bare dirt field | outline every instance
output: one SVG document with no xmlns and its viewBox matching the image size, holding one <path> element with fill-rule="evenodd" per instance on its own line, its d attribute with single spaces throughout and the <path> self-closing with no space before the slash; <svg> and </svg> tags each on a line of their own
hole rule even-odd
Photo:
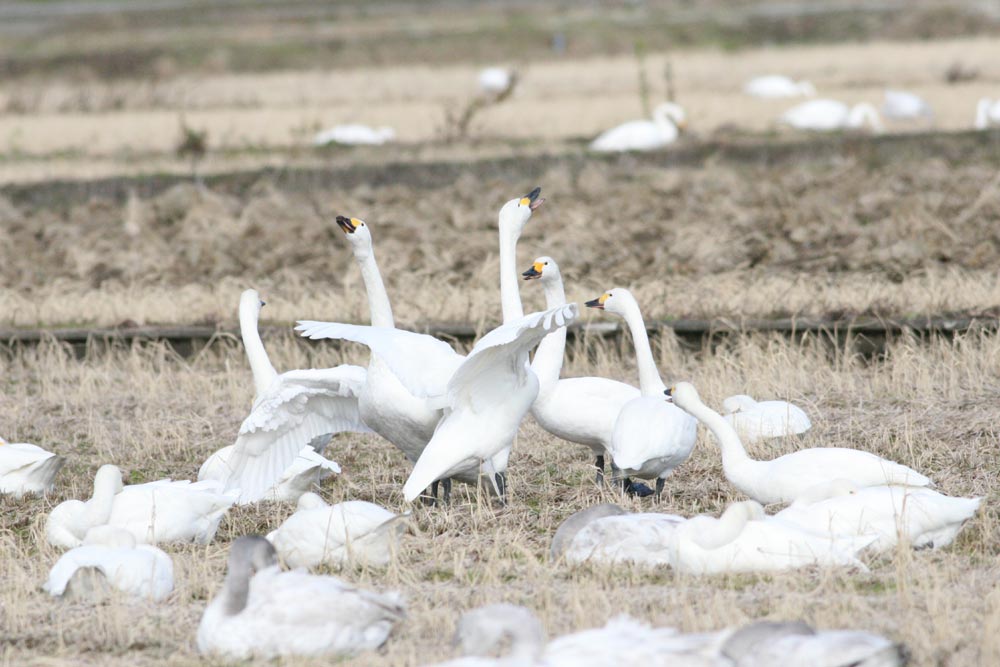
<svg viewBox="0 0 1000 667">
<path fill-rule="evenodd" d="M 559 260 L 570 300 L 592 299 L 617 284 L 634 289 L 648 320 L 813 317 L 1000 316 L 1000 134 L 968 132 L 977 98 L 1000 95 L 1000 15 L 980 2 L 815 5 L 793 12 L 787 4 L 657 1 L 601 7 L 512 2 L 221 2 L 192 13 L 190 0 L 165 0 L 143 10 L 109 2 L 8 3 L 0 11 L 0 330 L 149 324 L 205 324 L 233 328 L 240 291 L 254 286 L 266 297 L 267 350 L 279 370 L 368 360 L 356 346 L 311 346 L 294 339 L 289 325 L 300 317 L 366 323 L 369 315 L 359 272 L 334 217 L 343 214 L 367 220 L 395 314 L 405 327 L 458 322 L 483 330 L 499 322 L 496 212 L 503 202 L 540 184 L 547 201 L 528 224 L 517 254 L 523 269 L 543 253 Z M 807 571 L 781 575 L 696 578 L 629 567 L 570 569 L 547 561 L 550 538 L 563 518 L 598 501 L 622 502 L 629 510 L 716 514 L 739 496 L 724 479 L 715 442 L 706 432 L 659 502 L 621 498 L 594 485 L 589 453 L 524 422 L 511 459 L 511 503 L 500 508 L 462 488 L 450 508 L 415 507 L 415 529 L 388 570 L 348 570 L 340 575 L 367 587 L 403 592 L 410 614 L 384 649 L 338 665 L 413 667 L 451 657 L 450 632 L 461 611 L 500 600 L 536 609 L 552 635 L 601 625 L 619 612 L 693 632 L 759 619 L 803 619 L 822 628 L 866 628 L 907 644 L 917 667 L 976 667 L 1000 663 L 1000 431 L 1000 334 L 978 330 L 948 338 L 892 336 L 879 356 L 861 356 L 852 340 L 743 334 L 686 347 L 666 328 L 653 337 L 664 380 L 692 380 L 710 405 L 739 392 L 793 400 L 810 412 L 815 428 L 804 436 L 752 448 L 761 459 L 803 447 L 842 446 L 868 450 L 928 473 L 945 494 L 984 497 L 983 507 L 951 548 L 864 559 L 871 572 Z M 58 343 L 0 348 L 0 436 L 39 444 L 68 458 L 53 495 L 17 501 L 0 495 L 0 665 L 211 665 L 195 653 L 194 634 L 201 612 L 220 584 L 231 539 L 275 528 L 293 508 L 273 503 L 232 511 L 209 547 L 172 547 L 177 590 L 161 605 L 114 600 L 98 607 L 54 601 L 39 590 L 58 553 L 41 538 L 45 513 L 61 500 L 87 496 L 99 464 L 119 464 L 129 483 L 193 476 L 210 452 L 233 442 L 254 390 L 241 345 L 224 335 L 189 359 L 158 343 L 76 354 Z M 772 121 L 791 103 L 751 100 L 738 92 L 747 77 L 772 71 L 811 79 L 824 97 L 879 103 L 886 86 L 917 91 L 935 107 L 934 126 L 890 125 L 888 136 L 806 136 L 775 129 Z M 345 470 L 322 485 L 325 500 L 367 499 L 399 512 L 409 464 L 391 445 L 373 436 L 341 435 L 327 451 Z M 657 154 L 602 157 L 586 152 L 585 141 L 605 127 L 642 115 L 641 70 L 654 105 L 671 87 L 690 115 L 691 130 L 676 146 Z M 468 138 L 445 141 L 444 117 L 470 101 L 480 65 L 515 65 L 522 77 L 511 99 L 476 116 Z M 582 337 L 573 343 L 563 375 L 600 375 L 635 382 L 636 368 L 630 343 Z M 313 150 L 311 133 L 337 121 L 394 125 L 401 141 L 380 148 Z M 196 185 L 187 160 L 176 155 L 182 117 L 209 134 Z M 543 305 L 538 285 L 524 284 L 527 309 Z M 588 310 L 584 321 L 612 321 Z"/>
</svg>

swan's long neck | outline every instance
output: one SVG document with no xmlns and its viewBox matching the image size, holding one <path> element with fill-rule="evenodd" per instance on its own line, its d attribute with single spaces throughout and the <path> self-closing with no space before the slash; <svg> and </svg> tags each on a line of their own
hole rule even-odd
<svg viewBox="0 0 1000 667">
<path fill-rule="evenodd" d="M 531 364 L 532 369 L 538 378 L 540 386 L 539 392 L 540 396 L 551 390 L 559 379 L 563 362 L 567 333 L 567 327 L 560 327 L 544 338 L 538 346 Z M 547 310 L 566 303 L 563 283 L 560 279 L 543 282 Z"/>
<path fill-rule="evenodd" d="M 707 549 L 715 549 L 731 542 L 741 533 L 750 518 L 748 511 L 742 505 L 732 505 L 717 519 L 699 527 L 698 534 L 694 537 L 699 545 Z"/>
<path fill-rule="evenodd" d="M 861 103 L 854 106 L 851 110 L 848 116 L 848 126 L 856 128 L 860 128 L 867 122 L 874 131 L 879 132 L 883 129 L 878 113 L 875 108 L 865 103 Z"/>
<path fill-rule="evenodd" d="M 750 459 L 733 426 L 723 417 L 703 403 L 699 401 L 693 405 L 683 405 L 683 409 L 693 416 L 706 426 L 716 439 L 721 449 L 723 466 L 728 478 L 746 468 L 755 467 L 764 464 Z"/>
<path fill-rule="evenodd" d="M 115 497 L 120 490 L 119 486 L 110 479 L 106 480 L 98 478 L 95 482 L 92 498 L 86 504 L 86 520 L 88 525 L 105 525 L 110 517 Z"/>
<path fill-rule="evenodd" d="M 501 221 L 500 225 L 499 242 L 500 282 L 503 323 L 509 323 L 524 316 L 519 290 L 516 257 L 516 247 L 520 234 L 519 230 L 512 229 L 510 225 Z"/>
<path fill-rule="evenodd" d="M 245 349 L 254 379 L 256 395 L 259 396 L 264 393 L 276 377 L 277 373 L 269 360 L 258 331 L 258 314 L 256 310 L 249 307 L 244 307 L 239 311 L 240 318 L 241 334 Z"/>
<path fill-rule="evenodd" d="M 226 576 L 220 596 L 223 601 L 223 610 L 225 614 L 230 616 L 240 613 L 246 606 L 248 598 L 249 587 L 251 575 L 249 571 L 241 569 L 238 571 L 230 571 Z"/>
<path fill-rule="evenodd" d="M 980 130 L 987 129 L 989 122 L 989 113 L 991 105 L 991 100 L 984 98 L 979 101 L 977 105 L 976 116 L 974 125 L 975 129 Z"/>
<path fill-rule="evenodd" d="M 637 304 L 630 304 L 625 311 L 623 316 L 630 331 L 636 353 L 640 388 L 642 395 L 661 397 L 666 388 L 658 372 L 642 315 Z"/>
<path fill-rule="evenodd" d="M 364 257 L 355 257 L 361 269 L 362 277 L 365 285 L 370 311 L 371 326 L 395 328 L 394 319 L 388 295 L 373 252 L 369 251 Z"/>
</svg>

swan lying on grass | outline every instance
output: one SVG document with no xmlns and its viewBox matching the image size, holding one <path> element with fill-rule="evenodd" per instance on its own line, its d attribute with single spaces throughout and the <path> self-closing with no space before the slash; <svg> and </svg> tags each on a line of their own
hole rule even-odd
<svg viewBox="0 0 1000 667">
<path fill-rule="evenodd" d="M 762 75 L 749 80 L 743 87 L 743 93 L 754 97 L 772 99 L 778 98 L 801 97 L 799 96 L 811 97 L 816 95 L 816 91 L 813 85 L 808 81 L 795 81 L 784 75 Z"/>
<path fill-rule="evenodd" d="M 44 494 L 52 489 L 56 475 L 65 463 L 65 459 L 41 448 L 36 445 L 27 443 L 9 443 L 0 437 L 0 494 L 9 494 L 18 499 L 27 494 Z"/>
<path fill-rule="evenodd" d="M 605 131 L 591 142 L 589 149 L 600 152 L 647 151 L 658 149 L 675 142 L 686 125 L 686 114 L 681 106 L 668 102 L 660 105 L 652 111 L 652 120 L 638 120 L 630 121 Z"/>
<path fill-rule="evenodd" d="M 742 441 L 751 444 L 760 440 L 801 434 L 809 430 L 812 425 L 810 419 L 802 409 L 789 402 L 776 400 L 758 401 L 747 395 L 740 394 L 727 397 L 723 402 L 725 418 L 736 430 Z"/>
<path fill-rule="evenodd" d="M 800 130 L 829 131 L 852 129 L 861 129 L 867 124 L 872 131 L 878 133 L 884 130 L 877 111 L 871 104 L 861 103 L 851 107 L 840 101 L 828 99 L 818 99 L 804 102 L 786 111 L 780 118 L 779 122 Z"/>
</svg>

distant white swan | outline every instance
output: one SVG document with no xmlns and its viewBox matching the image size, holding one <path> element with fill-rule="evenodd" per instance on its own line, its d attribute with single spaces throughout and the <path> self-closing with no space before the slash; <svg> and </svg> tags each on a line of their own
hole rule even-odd
<svg viewBox="0 0 1000 667">
<path fill-rule="evenodd" d="M 242 292 L 239 308 L 241 335 L 253 376 L 256 396 L 250 414 L 242 423 L 230 460 L 231 472 L 225 483 L 226 490 L 238 489 L 241 504 L 262 499 L 277 483 L 305 446 L 319 436 L 346 431 L 370 432 L 359 415 L 357 397 L 365 379 L 365 369 L 345 364 L 332 368 L 288 371 L 279 375 L 270 362 L 258 331 L 259 312 L 264 303 L 253 289 Z"/>
<path fill-rule="evenodd" d="M 268 500 L 295 502 L 305 493 L 311 490 L 322 480 L 341 471 L 339 464 L 326 458 L 309 446 L 304 446 L 295 459 L 282 473 L 278 481 L 264 494 L 263 499 Z M 225 482 L 233 471 L 230 462 L 236 445 L 229 445 L 215 452 L 202 464 L 198 474 L 198 481 L 212 480 Z M 245 500 L 241 504 L 245 504 L 251 501 Z"/>
<path fill-rule="evenodd" d="M 640 309 L 633 295 L 626 289 L 618 287 L 605 292 L 601 297 L 587 302 L 587 306 L 622 316 L 631 333 L 637 358 L 641 396 L 628 401 L 622 408 L 615 422 L 611 441 L 610 452 L 616 466 L 626 475 L 656 480 L 656 493 L 661 494 L 667 476 L 689 457 L 697 438 L 697 421 L 682 410 L 663 401 L 663 393 L 666 388 L 657 369 Z"/>
<path fill-rule="evenodd" d="M 980 130 L 985 130 L 992 126 L 1000 126 L 1000 99 L 994 100 L 987 98 L 981 98 L 977 104 L 974 125 L 975 129 Z"/>
<path fill-rule="evenodd" d="M 598 484 L 602 479 L 605 466 L 605 453 L 610 450 L 613 430 L 619 414 L 626 403 L 640 396 L 639 389 L 625 383 L 601 377 L 581 377 L 560 379 L 566 344 L 566 328 L 560 328 L 543 339 L 536 350 L 531 366 L 538 378 L 540 387 L 538 396 L 531 408 L 532 415 L 542 428 L 562 439 L 589 447 L 596 458 Z M 521 274 L 527 280 L 538 280 L 543 287 L 547 309 L 567 303 L 559 266 L 553 258 L 544 256 L 536 259 L 531 268 Z"/>
<path fill-rule="evenodd" d="M 477 76 L 478 87 L 481 92 L 493 95 L 497 95 L 506 92 L 510 87 L 514 80 L 513 70 L 503 67 L 494 66 L 481 69 Z"/>
<path fill-rule="evenodd" d="M 65 462 L 64 458 L 47 451 L 36 445 L 25 443 L 9 443 L 0 437 L 0 494 L 9 494 L 17 498 L 27 494 L 44 494 L 52 489 L 55 477 Z"/>
<path fill-rule="evenodd" d="M 338 567 L 354 564 L 382 567 L 388 564 L 395 549 L 398 535 L 406 530 L 405 515 L 399 516 L 375 504 L 363 501 L 349 501 L 330 506 L 314 493 L 305 493 L 299 500 L 297 511 L 267 536 L 285 563 L 292 567 L 312 567 L 322 564 Z"/>
<path fill-rule="evenodd" d="M 373 593 L 355 587 L 334 577 L 309 574 L 300 570 L 285 572 L 280 571 L 274 547 L 262 537 L 252 536 L 238 538 L 231 546 L 226 578 L 221 589 L 205 609 L 197 633 L 198 652 L 222 656 L 231 660 L 244 660 L 250 658 L 270 659 L 282 656 L 346 656 L 380 647 L 405 615 L 404 605 L 398 595 Z"/>
<path fill-rule="evenodd" d="M 550 330 L 569 324 L 577 315 L 576 304 L 570 304 L 529 315 L 494 329 L 480 339 L 466 358 L 453 352 L 451 362 L 432 368 L 425 367 L 424 362 L 432 348 L 452 350 L 447 344 L 432 337 L 401 330 L 333 323 L 303 321 L 295 328 L 308 338 L 341 338 L 365 344 L 386 363 L 414 395 L 425 398 L 430 406 L 448 410 L 417 462 L 403 489 L 406 501 L 413 501 L 433 482 L 448 478 L 471 465 L 482 465 L 498 487 L 504 483 L 490 464 L 494 456 L 510 448 L 520 423 L 537 395 L 539 382 L 528 366 L 528 353 Z M 503 496 L 503 488 L 497 488 L 498 494 Z"/>
<path fill-rule="evenodd" d="M 133 596 L 161 601 L 173 591 L 173 563 L 168 555 L 154 546 L 137 543 L 129 531 L 111 526 L 100 526 L 90 529 L 86 534 L 83 545 L 64 553 L 52 568 L 43 589 L 51 595 L 78 598 L 102 598 L 105 586 Z"/>
<path fill-rule="evenodd" d="M 886 486 L 859 487 L 848 480 L 834 480 L 800 497 L 787 508 L 778 513 L 776 517 L 817 532 L 824 532 L 835 536 L 854 535 L 878 535 L 878 540 L 870 546 L 877 551 L 892 551 L 900 540 L 916 548 L 926 547 L 941 548 L 952 543 L 964 523 L 975 514 L 981 502 L 981 498 L 962 498 L 946 496 L 930 489 L 918 487 Z"/>
<path fill-rule="evenodd" d="M 871 104 L 861 103 L 851 107 L 842 102 L 829 99 L 817 99 L 804 102 L 786 111 L 780 118 L 780 122 L 800 130 L 829 131 L 863 128 L 867 124 L 873 132 L 882 132 L 884 128 L 877 111 Z"/>
<path fill-rule="evenodd" d="M 882 111 L 887 118 L 899 120 L 905 120 L 924 119 L 929 121 L 933 119 L 933 112 L 929 104 L 921 97 L 911 92 L 901 90 L 885 89 Z"/>
<path fill-rule="evenodd" d="M 393 128 L 384 126 L 375 128 L 360 124 L 342 124 L 322 131 L 313 136 L 313 146 L 326 146 L 331 144 L 348 145 L 381 145 L 395 140 L 396 134 Z"/>
<path fill-rule="evenodd" d="M 816 91 L 812 83 L 808 81 L 795 81 L 784 75 L 765 75 L 753 78 L 744 85 L 743 92 L 748 95 L 761 98 L 783 98 L 804 96 L 808 97 L 815 96 Z"/>
<path fill-rule="evenodd" d="M 681 106 L 668 102 L 660 105 L 653 110 L 652 120 L 640 120 L 630 121 L 603 132 L 590 145 L 591 150 L 602 152 L 640 151 L 656 150 L 676 141 L 680 132 L 686 125 L 686 114 Z"/>
<path fill-rule="evenodd" d="M 665 392 L 669 400 L 698 419 L 711 431 L 721 449 L 723 468 L 727 480 L 740 491 L 756 501 L 767 504 L 791 502 L 820 484 L 841 478 L 849 480 L 860 487 L 886 485 L 928 486 L 932 483 L 928 478 L 909 468 L 864 451 L 842 448 L 813 448 L 796 451 L 769 461 L 755 461 L 748 456 L 737 433 L 725 419 L 702 402 L 695 387 L 689 383 L 681 382 Z"/>
<path fill-rule="evenodd" d="M 723 406 L 726 420 L 735 428 L 743 442 L 753 443 L 762 439 L 775 438 L 804 433 L 811 428 L 811 421 L 802 409 L 788 402 L 775 400 L 758 401 L 747 395 L 739 394 L 724 399 Z"/>
<path fill-rule="evenodd" d="M 705 515 L 686 520 L 675 528 L 670 536 L 670 565 L 679 571 L 695 574 L 739 573 L 777 571 L 815 565 L 826 566 L 852 566 L 864 571 L 868 569 L 857 559 L 856 554 L 876 540 L 876 536 L 856 537 L 837 537 L 807 531 L 794 524 L 767 515 L 756 501 L 742 501 L 730 505 L 718 519 Z"/>
</svg>

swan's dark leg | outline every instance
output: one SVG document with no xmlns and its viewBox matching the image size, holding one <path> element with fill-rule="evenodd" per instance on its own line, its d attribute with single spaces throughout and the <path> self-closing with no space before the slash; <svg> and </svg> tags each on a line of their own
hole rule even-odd
<svg viewBox="0 0 1000 667">
<path fill-rule="evenodd" d="M 423 505 L 437 505 L 438 499 L 437 500 L 439 482 L 435 480 L 429 488 L 429 493 L 425 491 L 420 498 Z"/>
<path fill-rule="evenodd" d="M 442 501 L 445 505 L 449 505 L 451 496 L 452 486 L 452 482 L 451 478 L 445 478 L 442 482 L 443 496 Z"/>
<path fill-rule="evenodd" d="M 506 505 L 507 503 L 507 480 L 505 472 L 499 472 L 494 475 L 499 493 L 501 504 Z"/>
<path fill-rule="evenodd" d="M 657 497 L 661 496 L 665 483 L 665 478 L 659 478 L 656 480 L 655 491 Z"/>
<path fill-rule="evenodd" d="M 603 486 L 604 482 L 605 460 L 604 455 L 600 455 L 596 457 L 595 468 L 596 466 L 596 473 L 596 482 L 598 486 Z"/>
</svg>

